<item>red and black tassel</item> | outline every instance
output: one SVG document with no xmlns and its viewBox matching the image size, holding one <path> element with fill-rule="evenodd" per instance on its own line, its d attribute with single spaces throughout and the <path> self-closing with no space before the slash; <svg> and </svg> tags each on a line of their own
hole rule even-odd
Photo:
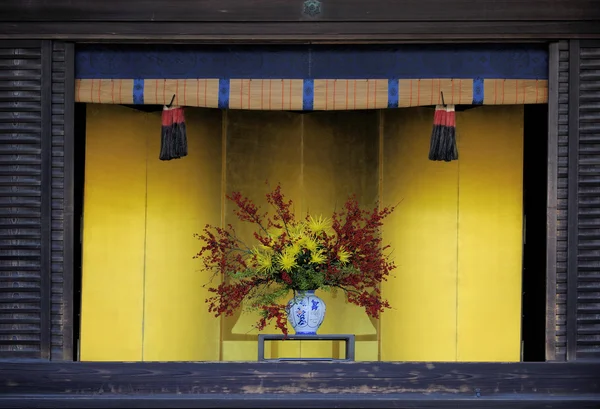
<svg viewBox="0 0 600 409">
<path fill-rule="evenodd" d="M 171 106 L 164 106 L 162 114 L 161 143 L 161 149 L 159 159 L 165 161 L 176 159 L 187 156 L 188 152 L 187 139 L 185 120 L 183 107 Z"/>
<path fill-rule="evenodd" d="M 432 131 L 430 144 L 429 159 L 433 161 L 445 161 L 447 162 L 458 159 L 458 152 L 456 138 L 456 132 L 455 109 L 454 105 L 437 105 L 434 116 L 434 123 Z"/>
</svg>

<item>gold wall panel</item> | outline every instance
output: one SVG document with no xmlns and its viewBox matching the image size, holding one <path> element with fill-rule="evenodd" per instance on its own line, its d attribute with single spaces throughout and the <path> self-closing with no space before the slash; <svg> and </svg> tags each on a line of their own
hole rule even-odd
<svg viewBox="0 0 600 409">
<path fill-rule="evenodd" d="M 457 126 L 460 131 L 459 148 L 460 158 L 458 165 L 460 170 L 459 196 L 458 275 L 457 360 L 462 361 L 520 361 L 523 208 L 523 106 L 484 107 L 460 113 L 457 119 Z"/>
<path fill-rule="evenodd" d="M 333 211 L 342 211 L 345 202 L 351 194 L 356 194 L 360 204 L 369 208 L 375 207 L 379 196 L 379 111 L 344 111 L 329 113 L 313 113 L 304 115 L 303 140 L 304 163 L 303 178 L 303 195 L 306 208 L 313 214 L 330 217 Z M 358 360 L 378 360 L 376 321 L 372 321 L 362 308 L 346 302 L 344 292 L 331 293 L 319 291 L 318 295 L 324 300 L 327 306 L 326 317 L 319 331 L 323 333 L 351 333 L 357 335 L 356 350 Z M 337 344 L 310 342 L 301 342 L 302 356 L 331 357 L 337 350 Z"/>
<path fill-rule="evenodd" d="M 191 236 L 207 224 L 233 223 L 241 236 L 249 239 L 255 227 L 237 222 L 231 203 L 222 202 L 223 194 L 238 190 L 266 208 L 264 194 L 279 182 L 300 216 L 309 211 L 328 215 L 341 207 L 349 194 L 356 193 L 362 205 L 372 207 L 381 196 L 383 206 L 400 204 L 384 226 L 384 239 L 393 245 L 392 254 L 398 267 L 381 289 L 392 305 L 379 321 L 368 319 L 363 309 L 345 303 L 343 294 L 318 293 L 327 301 L 328 312 L 320 333 L 356 333 L 358 360 L 518 360 L 520 348 L 523 106 L 481 107 L 456 114 L 460 161 L 449 163 L 432 162 L 427 159 L 434 110 L 425 108 L 373 111 L 298 114 L 285 112 L 186 110 L 190 156 L 169 162 L 159 162 L 160 113 L 145 114 L 124 107 L 90 105 L 88 109 L 83 257 L 82 360 L 256 360 L 257 352 L 256 314 L 243 314 L 219 320 L 206 311 L 204 287 L 210 276 L 200 271 L 201 262 L 192 258 L 202 244 Z M 267 347 L 267 356 L 293 357 L 340 356 L 338 343 L 283 342 Z"/>
<path fill-rule="evenodd" d="M 109 105 L 89 105 L 88 112 L 84 229 L 81 354 L 81 360 L 219 360 L 220 322 L 207 312 L 204 302 L 208 292 L 202 287 L 208 280 L 208 276 L 199 270 L 198 260 L 191 259 L 201 244 L 192 235 L 200 232 L 206 223 L 219 225 L 221 212 L 221 112 L 211 110 L 187 110 L 186 119 L 190 157 L 166 162 L 159 161 L 161 120 L 159 112 L 143 113 L 127 108 Z"/>
<path fill-rule="evenodd" d="M 459 160 L 451 163 L 428 161 L 427 156 L 432 125 L 433 110 L 427 109 L 388 111 L 385 116 L 385 142 L 383 190 L 385 203 L 402 202 L 384 228 L 384 237 L 392 243 L 397 267 L 396 278 L 383 284 L 384 295 L 390 299 L 393 309 L 383 315 L 381 329 L 381 360 L 486 361 L 519 361 L 520 336 L 522 229 L 523 106 L 482 107 L 457 113 L 457 124 Z"/>
<path fill-rule="evenodd" d="M 145 255 L 146 163 L 147 147 L 146 134 L 157 132 L 147 115 L 127 108 L 111 105 L 87 105 L 85 190 L 84 194 L 81 335 L 81 361 L 138 361 L 142 359 L 143 290 Z"/>
<path fill-rule="evenodd" d="M 424 108 L 385 111 L 384 122 L 383 197 L 382 202 L 385 206 L 399 204 L 384 226 L 384 242 L 392 245 L 392 255 L 397 267 L 388 281 L 382 284 L 383 295 L 393 307 L 381 315 L 381 359 L 392 361 L 450 361 L 456 358 L 456 282 L 457 248 L 458 176 L 459 162 L 441 163 L 428 160 L 429 146 L 434 110 Z"/>
<path fill-rule="evenodd" d="M 209 273 L 201 271 L 200 261 L 192 258 L 198 251 L 202 243 L 193 237 L 193 233 L 201 233 L 206 223 L 219 226 L 221 210 L 221 111 L 202 109 L 187 109 L 186 120 L 189 156 L 177 160 L 165 161 L 158 160 L 160 149 L 160 114 L 152 114 L 154 132 L 148 136 L 146 256 L 145 278 L 144 361 L 178 361 L 219 360 L 220 321 L 207 311 L 205 300 L 210 294 L 204 286 L 210 279 Z"/>
<path fill-rule="evenodd" d="M 305 115 L 261 112 L 260 114 L 231 111 L 228 116 L 227 161 L 227 192 L 238 190 L 249 193 L 261 206 L 266 206 L 264 195 L 270 188 L 264 184 L 266 179 L 274 186 L 281 181 L 285 194 L 294 200 L 296 214 L 301 217 L 309 210 L 314 214 L 329 216 L 335 209 L 340 210 L 349 195 L 356 192 L 360 201 L 367 206 L 374 206 L 378 196 L 378 112 L 341 112 L 333 115 L 318 113 Z M 366 335 L 365 344 L 356 348 L 368 347 L 370 352 L 362 351 L 362 359 L 377 360 L 377 355 L 375 326 L 361 308 L 346 304 L 343 294 L 330 295 L 320 290 L 319 295 L 327 301 L 328 309 L 327 318 L 321 329 L 322 333 L 354 332 L 358 335 Z M 251 314 L 242 314 L 234 319 L 226 318 L 224 328 L 224 359 L 232 358 L 256 359 L 256 331 L 252 328 L 258 316 Z M 338 353 L 338 346 L 331 343 L 294 342 L 273 344 L 272 356 L 330 357 Z M 227 204 L 226 223 L 239 225 Z M 251 229 L 238 228 L 238 232 L 246 237 L 251 237 L 253 226 L 245 225 Z"/>
<path fill-rule="evenodd" d="M 297 212 L 301 211 L 302 161 L 301 153 L 302 145 L 301 115 L 283 112 L 265 112 L 229 111 L 227 115 L 226 165 L 225 192 L 239 191 L 244 195 L 250 197 L 264 210 L 273 213 L 266 202 L 265 194 L 280 183 L 286 196 L 294 201 Z M 242 313 L 235 316 L 223 318 L 223 360 L 257 360 L 257 331 L 254 327 L 259 317 L 256 313 Z M 235 205 L 227 200 L 224 208 L 225 224 L 233 224 L 239 236 L 249 243 L 254 243 L 253 234 L 257 226 L 246 222 L 239 222 L 233 211 Z M 279 348 L 280 355 L 293 357 L 299 355 L 299 347 L 295 344 L 288 343 Z M 273 327 L 263 332 L 274 332 Z"/>
</svg>

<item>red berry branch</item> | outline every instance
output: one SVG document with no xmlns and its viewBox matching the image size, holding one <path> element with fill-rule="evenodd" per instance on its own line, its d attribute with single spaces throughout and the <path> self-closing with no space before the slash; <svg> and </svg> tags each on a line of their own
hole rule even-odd
<svg viewBox="0 0 600 409">
<path fill-rule="evenodd" d="M 195 257 L 201 259 L 205 270 L 224 278 L 219 286 L 208 288 L 213 295 L 206 300 L 209 312 L 214 313 L 216 317 L 223 315 L 228 316 L 244 306 L 260 311 L 261 317 L 256 326 L 260 331 L 273 321 L 278 329 L 287 335 L 286 296 L 290 291 L 295 292 L 320 289 L 340 289 L 344 291 L 347 301 L 362 307 L 369 316 L 378 318 L 381 312 L 390 307 L 387 300 L 382 299 L 379 284 L 386 279 L 395 266 L 385 253 L 389 246 L 383 244 L 381 230 L 385 218 L 393 212 L 394 208 L 362 210 L 355 196 L 349 197 L 341 213 L 334 212 L 330 219 L 316 218 L 309 214 L 303 219 L 297 220 L 292 210 L 293 202 L 285 198 L 279 185 L 273 191 L 266 194 L 267 203 L 274 209 L 274 214 L 261 213 L 258 206 L 238 192 L 234 192 L 226 198 L 235 204 L 234 213 L 240 221 L 257 225 L 253 236 L 256 241 L 251 246 L 239 239 L 232 225 L 223 228 L 207 225 L 201 234 L 195 236 L 204 243 Z"/>
</svg>

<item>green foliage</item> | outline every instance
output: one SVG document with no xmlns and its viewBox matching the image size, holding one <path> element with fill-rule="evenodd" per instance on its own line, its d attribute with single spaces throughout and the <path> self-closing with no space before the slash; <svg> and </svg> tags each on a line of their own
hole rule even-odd
<svg viewBox="0 0 600 409">
<path fill-rule="evenodd" d="M 325 285 L 325 275 L 320 265 L 312 265 L 308 263 L 293 269 L 290 274 L 292 281 L 292 288 L 299 291 L 317 290 Z"/>
</svg>

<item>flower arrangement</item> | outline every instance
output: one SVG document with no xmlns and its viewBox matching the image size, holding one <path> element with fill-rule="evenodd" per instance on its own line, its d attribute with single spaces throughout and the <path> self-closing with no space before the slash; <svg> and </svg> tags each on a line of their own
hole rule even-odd
<svg viewBox="0 0 600 409">
<path fill-rule="evenodd" d="M 250 245 L 239 238 L 231 224 L 224 228 L 207 225 L 201 234 L 194 235 L 205 244 L 195 256 L 203 261 L 204 269 L 224 278 L 219 286 L 208 288 L 214 295 L 207 299 L 208 308 L 216 317 L 232 315 L 239 307 L 260 312 L 261 317 L 256 326 L 261 331 L 273 319 L 277 328 L 287 335 L 286 306 L 282 299 L 291 291 L 295 294 L 311 290 L 343 290 L 348 302 L 364 307 L 367 315 L 377 318 L 390 304 L 382 298 L 378 286 L 395 267 L 384 253 L 390 246 L 383 246 L 380 230 L 384 220 L 395 208 L 361 210 L 355 196 L 348 198 L 341 213 L 334 212 L 331 218 L 317 217 L 307 214 L 303 219 L 297 220 L 292 210 L 292 201 L 285 198 L 279 185 L 271 192 L 266 194 L 267 203 L 273 207 L 274 213 L 271 217 L 238 191 L 226 197 L 236 205 L 234 211 L 240 221 L 255 224 L 254 245 Z"/>
</svg>

